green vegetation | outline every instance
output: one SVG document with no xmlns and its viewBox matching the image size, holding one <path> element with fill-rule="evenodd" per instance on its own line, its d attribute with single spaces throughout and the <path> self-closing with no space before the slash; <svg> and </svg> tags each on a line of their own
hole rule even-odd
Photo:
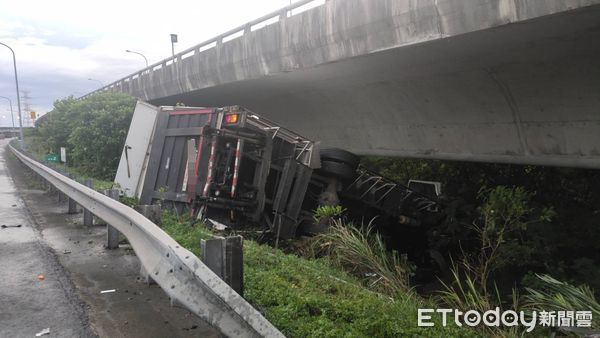
<svg viewBox="0 0 600 338">
<path fill-rule="evenodd" d="M 547 275 L 536 275 L 542 282 L 538 290 L 530 288 L 526 288 L 528 295 L 524 297 L 527 304 L 526 307 L 540 311 L 572 311 L 576 309 L 590 310 L 592 313 L 592 327 L 596 329 L 600 328 L 600 305 L 596 299 L 592 290 L 587 286 L 576 287 L 567 283 L 559 281 Z"/>
<path fill-rule="evenodd" d="M 371 225 L 360 227 L 350 224 L 345 224 L 339 219 L 333 221 L 329 232 L 317 235 L 313 241 L 313 251 L 319 254 L 325 254 L 336 266 L 349 272 L 353 275 L 363 279 L 372 288 L 393 297 L 399 294 L 409 295 L 412 291 L 408 283 L 415 267 L 408 262 L 406 256 L 401 256 L 396 252 L 387 250 L 385 244 L 380 235 L 376 233 Z"/>
<path fill-rule="evenodd" d="M 477 235 L 479 246 L 471 252 L 462 251 L 462 267 L 478 286 L 485 297 L 489 299 L 488 288 L 490 283 L 490 274 L 503 268 L 510 268 L 531 257 L 531 247 L 523 244 L 524 233 L 529 225 L 538 222 L 549 222 L 555 213 L 549 208 L 545 208 L 539 211 L 531 206 L 532 194 L 527 192 L 521 187 L 511 187 L 499 186 L 493 189 L 483 189 L 480 194 L 483 205 L 479 208 L 481 215 L 481 221 L 473 223 L 472 228 Z"/>
<path fill-rule="evenodd" d="M 417 326 L 417 308 L 422 307 L 430 307 L 434 306 L 409 291 L 400 290 L 392 297 L 375 292 L 364 286 L 361 280 L 338 269 L 332 261 L 326 258 L 316 259 L 307 259 L 285 253 L 269 246 L 246 240 L 244 244 L 244 270 L 245 298 L 259 310 L 280 330 L 288 337 L 409 337 L 435 336 L 476 337 L 475 332 L 469 329 L 451 326 L 443 328 L 438 321 L 435 328 L 422 328 Z M 163 218 L 163 229 L 180 244 L 199 256 L 199 244 L 201 239 L 212 236 L 201 224 L 190 225 L 185 218 L 178 218 L 171 213 L 164 213 Z"/>
<path fill-rule="evenodd" d="M 345 214 L 346 209 L 339 205 L 332 206 L 326 205 L 324 206 L 319 206 L 313 213 L 313 218 L 316 223 L 323 222 L 328 222 L 332 220 L 341 217 L 344 212 Z"/>
<path fill-rule="evenodd" d="M 267 318 L 286 335 L 290 337 L 400 337 L 446 336 L 457 337 L 476 336 L 473 331 L 450 326 L 443 328 L 439 322 L 432 328 L 417 327 L 417 308 L 432 306 L 409 292 L 399 293 L 395 299 L 373 292 L 362 286 L 361 281 L 335 268 L 326 259 L 310 260 L 287 254 L 268 246 L 262 246 L 250 241 L 245 241 L 245 276 L 246 298 L 260 310 L 264 312 Z"/>
<path fill-rule="evenodd" d="M 132 116 L 135 103 L 135 99 L 127 95 L 118 93 L 100 93 L 83 100 L 77 100 L 72 97 L 56 101 L 53 109 L 40 123 L 39 127 L 29 132 L 26 141 L 29 150 L 36 154 L 59 153 L 61 147 L 66 147 L 68 165 L 84 175 L 105 180 L 113 180 L 116 171 Z"/>
<path fill-rule="evenodd" d="M 193 252 L 196 256 L 201 257 L 200 248 L 200 239 L 209 239 L 213 237 L 211 233 L 201 224 L 195 224 L 191 225 L 185 220 L 178 217 L 170 211 L 164 211 L 162 215 L 162 229 L 166 232 L 176 241 L 182 246 Z"/>
<path fill-rule="evenodd" d="M 448 215 L 445 225 L 435 230 L 446 238 L 447 252 L 455 259 L 460 259 L 464 253 L 476 257 L 481 247 L 478 234 L 471 224 L 475 222 L 480 228 L 484 218 L 489 216 L 492 210 L 501 216 L 504 211 L 491 207 L 487 210 L 477 207 L 486 203 L 485 196 L 491 194 L 496 187 L 504 187 L 505 191 L 493 192 L 497 195 L 509 192 L 503 199 L 515 199 L 514 203 L 525 197 L 532 212 L 522 210 L 527 221 L 519 229 L 511 230 L 504 237 L 497 259 L 497 269 L 492 278 L 504 281 L 498 285 L 502 294 L 509 298 L 513 287 L 539 287 L 539 280 L 534 274 L 548 274 L 573 285 L 587 284 L 596 292 L 600 291 L 600 226 L 600 170 L 595 170 L 519 165 L 460 162 L 432 160 L 412 160 L 384 157 L 369 157 L 363 159 L 363 165 L 401 182 L 407 182 L 410 178 L 441 181 L 443 188 L 445 211 Z M 517 187 L 522 190 L 521 194 L 512 192 Z"/>
</svg>

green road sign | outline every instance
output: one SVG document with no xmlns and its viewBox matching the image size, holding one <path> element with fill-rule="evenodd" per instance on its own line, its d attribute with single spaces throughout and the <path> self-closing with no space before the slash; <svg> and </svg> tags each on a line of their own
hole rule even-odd
<svg viewBox="0 0 600 338">
<path fill-rule="evenodd" d="M 45 161 L 50 162 L 59 162 L 59 155 L 55 154 L 48 154 L 46 155 L 45 156 Z"/>
</svg>

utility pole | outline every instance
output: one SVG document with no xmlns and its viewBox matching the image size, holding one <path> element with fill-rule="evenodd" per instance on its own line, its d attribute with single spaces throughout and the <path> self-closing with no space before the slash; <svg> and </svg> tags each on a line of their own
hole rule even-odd
<svg viewBox="0 0 600 338">
<path fill-rule="evenodd" d="M 12 52 L 13 58 L 13 62 L 15 79 L 17 98 L 19 116 L 20 134 L 20 135 L 21 146 L 24 150 L 25 146 L 23 135 L 22 124 L 22 116 L 21 111 L 20 98 L 18 80 L 16 61 L 16 56 L 14 50 L 9 46 L 4 43 L 0 42 L 0 44 L 6 47 Z"/>
<path fill-rule="evenodd" d="M 172 51 L 172 55 L 174 58 L 174 44 L 178 42 L 178 38 L 177 34 L 170 34 L 171 39 Z"/>
</svg>

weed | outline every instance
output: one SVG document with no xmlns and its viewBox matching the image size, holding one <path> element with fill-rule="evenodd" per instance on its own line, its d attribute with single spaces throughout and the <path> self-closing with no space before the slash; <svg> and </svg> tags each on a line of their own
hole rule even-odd
<svg viewBox="0 0 600 338">
<path fill-rule="evenodd" d="M 198 223 L 191 225 L 188 222 L 182 221 L 175 215 L 168 211 L 163 211 L 162 218 L 162 229 L 166 232 L 177 242 L 182 246 L 193 252 L 196 256 L 201 257 L 200 248 L 200 239 L 209 239 L 213 237 L 211 233 L 206 229 L 202 223 Z"/>
<path fill-rule="evenodd" d="M 313 244 L 316 248 L 316 252 L 322 252 L 328 255 L 336 265 L 343 268 L 352 274 L 366 279 L 371 288 L 392 296 L 401 293 L 410 292 L 409 279 L 413 273 L 415 267 L 407 261 L 406 257 L 400 255 L 396 252 L 389 252 L 386 247 L 380 235 L 374 232 L 372 225 L 357 227 L 352 224 L 345 224 L 339 220 L 334 220 L 329 232 L 316 236 Z"/>
<path fill-rule="evenodd" d="M 313 218 L 316 223 L 325 222 L 330 222 L 331 220 L 341 218 L 342 214 L 346 212 L 346 209 L 339 205 L 332 206 L 328 205 L 319 206 L 314 212 L 313 210 Z"/>
</svg>

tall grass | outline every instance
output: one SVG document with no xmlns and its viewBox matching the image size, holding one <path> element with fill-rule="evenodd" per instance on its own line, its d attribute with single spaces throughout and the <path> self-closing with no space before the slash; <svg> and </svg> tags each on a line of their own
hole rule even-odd
<svg viewBox="0 0 600 338">
<path fill-rule="evenodd" d="M 328 255 L 333 263 L 354 275 L 365 279 L 370 287 L 393 297 L 401 292 L 405 293 L 411 290 L 409 280 L 414 270 L 413 265 L 409 263 L 405 257 L 400 255 L 396 252 L 389 252 L 381 236 L 374 231 L 372 224 L 365 226 L 357 227 L 352 224 L 346 224 L 338 219 L 333 221 L 329 232 L 316 236 L 313 243 L 314 252 Z"/>
<path fill-rule="evenodd" d="M 595 298 L 593 290 L 586 285 L 577 287 L 565 282 L 559 281 L 548 275 L 536 275 L 543 282 L 538 290 L 530 288 L 526 288 L 528 295 L 525 296 L 526 307 L 534 310 L 543 311 L 578 311 L 583 310 L 592 311 L 593 320 L 592 325 L 593 328 L 600 328 L 600 305 Z"/>
<path fill-rule="evenodd" d="M 442 282 L 443 290 L 439 291 L 437 295 L 434 299 L 438 304 L 443 304 L 449 308 L 458 309 L 464 312 L 470 310 L 475 310 L 481 313 L 490 310 L 494 310 L 497 306 L 502 311 L 509 310 L 502 301 L 500 293 L 495 284 L 493 294 L 482 288 L 477 280 L 467 271 L 472 271 L 472 268 L 466 267 L 461 269 L 455 264 L 451 270 L 452 274 L 451 283 Z M 476 327 L 487 337 L 519 337 L 522 333 L 518 327 L 490 327 L 482 325 Z M 518 311 L 522 308 L 519 294 L 515 288 L 512 293 L 512 302 L 508 305 L 511 310 Z M 462 276 L 459 271 L 466 271 Z"/>
</svg>

